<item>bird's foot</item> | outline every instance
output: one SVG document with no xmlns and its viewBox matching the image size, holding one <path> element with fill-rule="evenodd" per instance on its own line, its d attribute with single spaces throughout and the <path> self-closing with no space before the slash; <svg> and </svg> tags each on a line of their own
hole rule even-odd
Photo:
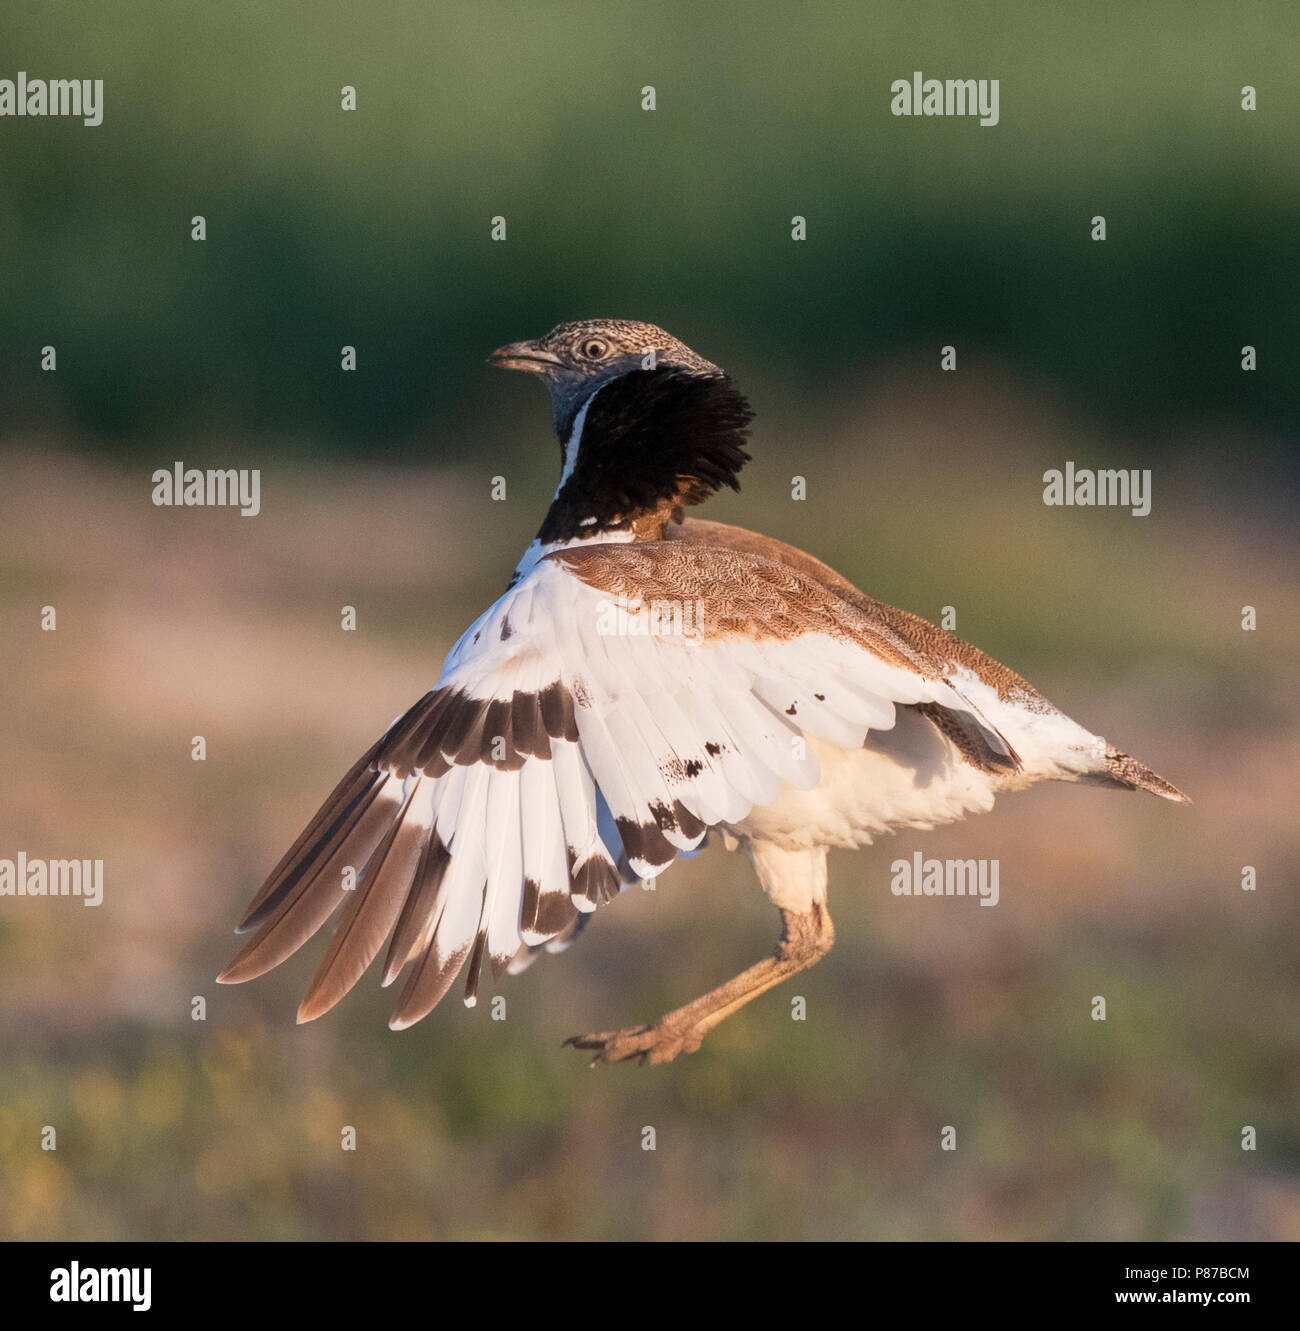
<svg viewBox="0 0 1300 1331">
<path fill-rule="evenodd" d="M 610 1032 L 571 1037 L 564 1042 L 564 1046 L 594 1052 L 590 1067 L 605 1062 L 616 1062 L 636 1058 L 643 1064 L 667 1063 L 681 1053 L 698 1051 L 705 1031 L 692 1026 L 684 1027 L 661 1020 L 656 1023 Z"/>
</svg>

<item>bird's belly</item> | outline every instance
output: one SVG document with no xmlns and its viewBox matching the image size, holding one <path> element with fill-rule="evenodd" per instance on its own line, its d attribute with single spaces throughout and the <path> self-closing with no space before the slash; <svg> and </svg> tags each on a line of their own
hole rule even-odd
<svg viewBox="0 0 1300 1331">
<path fill-rule="evenodd" d="M 912 709 L 899 708 L 894 729 L 872 733 L 863 749 L 850 750 L 814 739 L 808 741 L 820 764 L 821 780 L 813 789 L 802 790 L 786 785 L 773 803 L 752 809 L 746 818 L 729 830 L 743 838 L 769 842 L 790 850 L 820 846 L 860 848 L 882 833 L 903 828 L 928 828 L 977 812 L 987 812 L 994 804 L 994 786 L 989 775 L 970 766 L 952 743 Z"/>
</svg>

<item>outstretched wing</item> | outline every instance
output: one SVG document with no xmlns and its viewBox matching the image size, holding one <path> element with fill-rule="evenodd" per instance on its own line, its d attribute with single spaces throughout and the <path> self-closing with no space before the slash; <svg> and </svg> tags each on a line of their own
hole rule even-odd
<svg viewBox="0 0 1300 1331">
<path fill-rule="evenodd" d="M 992 750 L 1010 751 L 951 684 L 928 674 L 903 643 L 834 592 L 769 559 L 685 543 L 655 542 L 566 550 L 543 560 L 470 628 L 448 657 L 437 685 L 398 720 L 345 777 L 254 898 L 238 928 L 257 933 L 220 978 L 234 983 L 259 976 L 292 954 L 347 900 L 339 926 L 299 1011 L 300 1021 L 322 1015 L 351 989 L 388 939 L 384 984 L 411 967 L 389 1025 L 404 1028 L 427 1014 L 466 968 L 466 1002 L 474 1002 L 485 957 L 496 976 L 544 945 L 556 950 L 572 938 L 588 914 L 637 878 L 658 875 L 679 854 L 697 849 L 710 826 L 740 822 L 754 805 L 770 804 L 785 783 L 808 790 L 820 779 L 808 736 L 859 748 L 870 731 L 892 728 L 895 704 L 935 705 L 963 718 Z"/>
</svg>

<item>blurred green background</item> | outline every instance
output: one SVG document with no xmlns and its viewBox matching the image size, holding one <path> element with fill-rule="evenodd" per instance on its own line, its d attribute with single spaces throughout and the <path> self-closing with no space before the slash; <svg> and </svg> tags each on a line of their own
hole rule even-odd
<svg viewBox="0 0 1300 1331">
<path fill-rule="evenodd" d="M 1300 204 L 1294 145 L 1300 100 L 1292 59 L 1299 21 L 1291 4 L 1000 4 L 374 3 L 73 4 L 15 0 L 1 19 L 8 75 L 103 77 L 105 121 L 93 130 L 56 120 L 5 122 L 0 234 L 6 417 L 36 425 L 52 416 L 126 448 L 211 431 L 285 435 L 316 457 L 322 444 L 369 455 L 438 456 L 483 411 L 482 356 L 495 344 L 595 313 L 650 319 L 708 347 L 721 364 L 763 364 L 762 393 L 791 388 L 817 397 L 903 349 L 980 346 L 1098 411 L 1195 422 L 1225 412 L 1273 430 L 1292 430 L 1300 408 L 1300 276 L 1293 256 Z M 912 74 L 1000 79 L 1001 123 L 891 116 L 889 84 Z M 33 345 L 59 342 L 59 376 L 41 375 Z M 1262 368 L 1243 378 L 1238 348 L 1258 345 Z M 338 347 L 358 347 L 359 372 L 339 373 Z M 790 241 L 792 216 L 807 217 L 808 242 Z M 207 217 L 208 241 L 190 240 L 190 217 Z M 1240 110 L 1244 84 L 1258 88 L 1259 111 Z M 339 109 L 342 85 L 358 88 L 356 112 Z M 488 219 L 505 216 L 509 239 L 493 243 Z M 1088 239 L 1095 214 L 1108 219 L 1106 243 Z M 644 85 L 656 87 L 657 111 L 639 109 Z"/>
<path fill-rule="evenodd" d="M 15 1238 L 1300 1238 L 1300 947 L 1293 779 L 1300 748 L 1295 498 L 1300 316 L 1297 13 L 1291 4 L 560 4 L 9 4 L 0 15 L 1 76 L 103 78 L 104 124 L 0 119 L 0 757 L 0 855 L 104 857 L 106 903 L 0 901 L 0 1236 Z M 556 460 L 541 390 L 483 365 L 492 346 L 597 314 L 654 320 L 736 374 L 759 413 L 744 492 L 707 510 L 809 547 L 872 593 L 934 619 L 955 606 L 958 632 L 1028 675 L 1050 698 L 1191 793 L 1194 807 L 1060 786 L 1005 798 L 990 817 L 831 859 L 838 947 L 817 969 L 754 1004 L 669 1068 L 585 1070 L 562 1037 L 654 1017 L 754 961 L 774 943 L 776 919 L 742 860 L 716 849 L 602 912 L 577 947 L 504 984 L 509 1019 L 449 1002 L 413 1031 L 393 1036 L 374 975 L 321 1023 L 292 1024 L 322 940 L 270 978 L 230 991 L 213 985 L 241 907 L 343 769 L 432 679 L 452 639 L 500 589 L 552 493 Z M 1001 905 L 892 899 L 888 863 L 913 851 L 1001 859 Z M 175 461 L 262 469 L 262 515 L 152 507 L 150 472 Z M 1041 473 L 1069 458 L 1084 466 L 1153 468 L 1153 514 L 1043 507 Z M 890 116 L 889 83 L 913 72 L 1001 80 L 1001 124 Z M 958 347 L 957 374 L 938 371 L 943 344 Z M 1241 892 L 1241 865 L 1258 866 L 1260 890 Z M 342 605 L 358 607 L 358 632 L 339 632 Z"/>
</svg>

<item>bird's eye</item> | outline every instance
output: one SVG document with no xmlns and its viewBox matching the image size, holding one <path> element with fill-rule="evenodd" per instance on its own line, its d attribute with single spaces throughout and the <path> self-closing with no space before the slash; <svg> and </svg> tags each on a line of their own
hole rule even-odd
<svg viewBox="0 0 1300 1331">
<path fill-rule="evenodd" d="M 581 349 L 583 356 L 590 360 L 601 360 L 609 353 L 609 345 L 603 340 L 596 337 L 585 342 Z"/>
</svg>

